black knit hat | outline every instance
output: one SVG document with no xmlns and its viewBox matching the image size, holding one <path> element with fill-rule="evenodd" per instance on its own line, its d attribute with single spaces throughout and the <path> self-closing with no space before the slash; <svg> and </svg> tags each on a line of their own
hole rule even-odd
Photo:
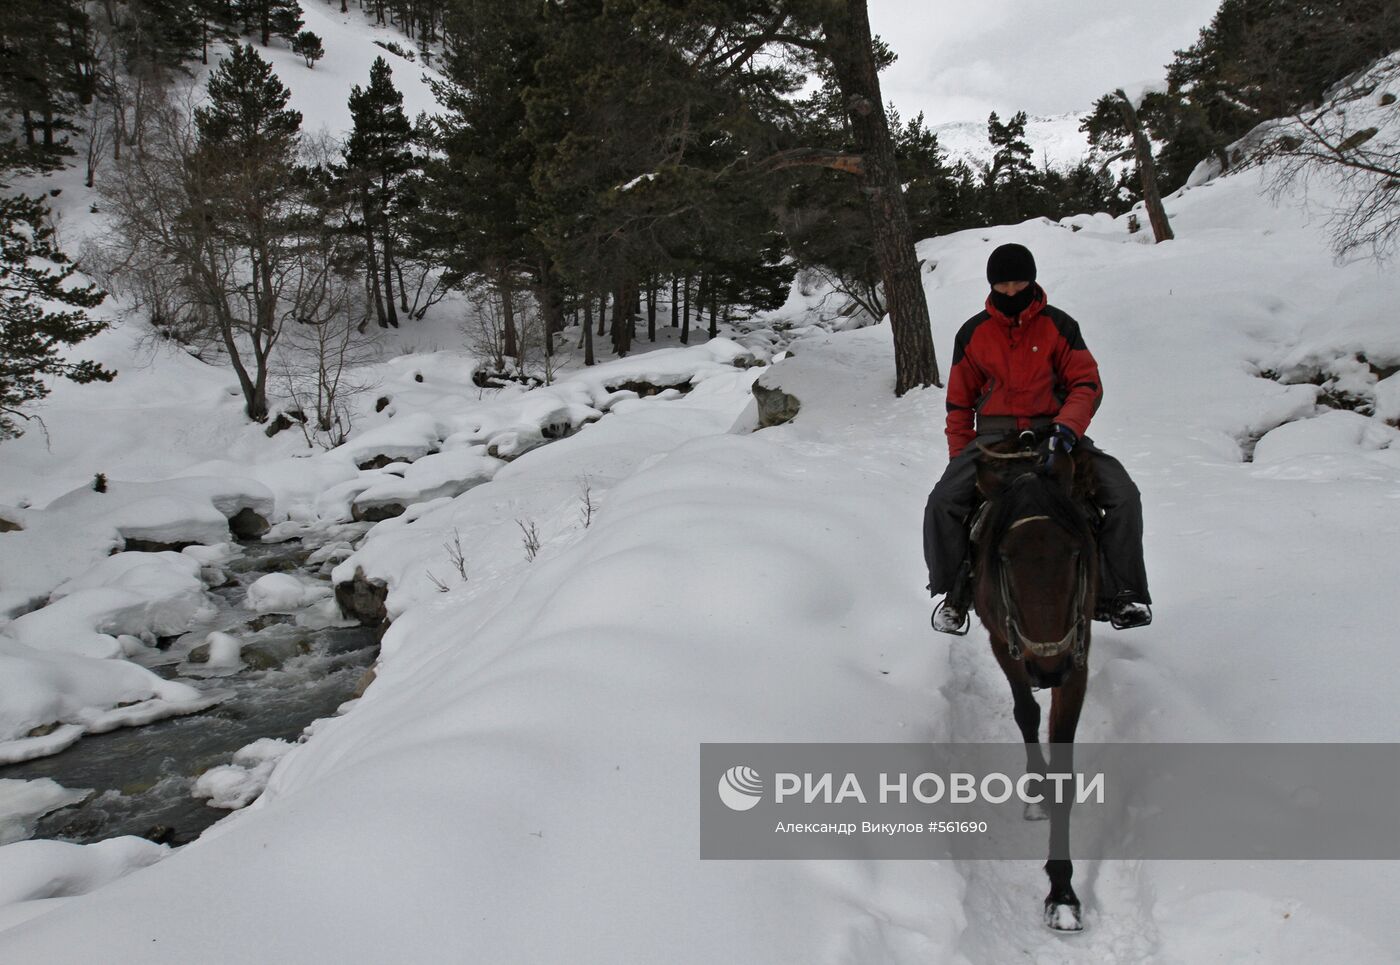
<svg viewBox="0 0 1400 965">
<path fill-rule="evenodd" d="M 987 263 L 987 277 L 989 284 L 994 285 L 1004 282 L 1019 281 L 1034 282 L 1036 278 L 1036 266 L 1032 253 L 1023 245 L 1011 243 L 999 246 L 991 254 Z"/>
</svg>

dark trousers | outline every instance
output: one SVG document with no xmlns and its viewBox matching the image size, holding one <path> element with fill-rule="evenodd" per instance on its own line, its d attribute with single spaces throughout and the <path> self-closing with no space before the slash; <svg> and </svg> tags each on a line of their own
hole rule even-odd
<svg viewBox="0 0 1400 965">
<path fill-rule="evenodd" d="M 1110 599 L 1126 592 L 1136 601 L 1150 603 L 1142 546 L 1143 518 L 1139 491 L 1120 462 L 1097 448 L 1087 436 L 1078 441 L 1077 448 L 1090 450 L 1097 482 L 1095 503 L 1105 512 L 1097 535 L 1100 552 L 1100 599 Z M 968 520 L 976 501 L 976 444 L 970 445 L 951 461 L 928 498 L 924 519 L 924 552 L 930 575 L 929 589 L 934 596 L 944 594 L 953 588 L 959 567 L 968 553 Z M 1001 438 L 994 434 L 983 441 Z"/>
</svg>

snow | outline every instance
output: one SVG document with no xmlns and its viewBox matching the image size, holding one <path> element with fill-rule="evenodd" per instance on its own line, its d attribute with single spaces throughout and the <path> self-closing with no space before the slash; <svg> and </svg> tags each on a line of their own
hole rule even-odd
<svg viewBox="0 0 1400 965">
<path fill-rule="evenodd" d="M 170 849 L 139 838 L 121 837 L 86 846 L 53 841 L 22 841 L 0 848 L 0 908 L 17 903 L 82 895 L 132 871 L 153 864 L 166 856 Z"/>
<path fill-rule="evenodd" d="M 65 579 L 101 564 L 104 559 L 134 539 L 163 544 L 222 544 L 230 539 L 228 520 L 246 508 L 265 518 L 275 515 L 275 496 L 257 481 L 235 476 L 210 477 L 192 476 L 152 482 L 107 481 L 107 492 L 97 492 L 87 485 L 71 491 L 50 502 L 43 510 L 26 511 L 23 531 L 8 533 L 0 544 L 0 567 L 6 575 L 0 586 L 0 619 L 14 617 L 42 602 Z M 103 569 L 91 579 L 107 582 L 109 570 Z M 139 582 L 162 579 L 148 575 Z"/>
<path fill-rule="evenodd" d="M 1356 461 L 1380 459 L 1380 463 L 1372 462 L 1370 471 L 1382 474 L 1378 478 L 1386 478 L 1385 467 L 1400 468 L 1400 431 L 1371 418 L 1349 411 L 1327 411 L 1315 417 L 1282 425 L 1263 436 L 1255 446 L 1253 462 L 1257 465 L 1285 465 L 1292 462 L 1300 463 L 1302 468 L 1315 470 L 1327 461 L 1318 457 L 1346 454 L 1362 457 Z"/>
<path fill-rule="evenodd" d="M 1027 116 L 1025 140 L 1034 148 L 1032 161 L 1038 168 L 1046 163 L 1057 169 L 1073 167 L 1086 157 L 1090 151 L 1087 136 L 1078 129 L 1084 112 L 1046 116 Z M 994 152 L 988 140 L 986 117 L 978 120 L 951 122 L 932 126 L 932 132 L 937 135 L 940 148 L 948 154 L 949 164 L 962 160 L 975 168 L 990 164 Z M 998 115 L 1003 124 L 1009 121 L 1011 115 Z"/>
<path fill-rule="evenodd" d="M 208 665 L 219 667 L 240 664 L 242 643 L 237 637 L 227 633 L 216 631 L 207 635 L 206 642 L 209 646 Z"/>
<path fill-rule="evenodd" d="M 200 711 L 218 702 L 221 694 L 198 691 L 186 684 L 168 680 L 127 661 L 41 651 L 0 636 L 0 673 L 7 684 L 0 692 L 0 763 L 8 763 L 59 750 L 84 732 L 96 733 L 135 723 L 147 723 L 160 717 Z M 30 730 L 56 722 L 72 725 L 79 731 L 62 728 L 47 737 L 28 738 Z"/>
<path fill-rule="evenodd" d="M 628 191 L 635 187 L 643 181 L 653 181 L 658 175 L 652 172 L 640 175 L 634 178 L 617 188 L 617 190 L 623 192 Z"/>
<path fill-rule="evenodd" d="M 248 587 L 245 606 L 259 613 L 287 613 L 312 604 L 330 595 L 331 589 L 323 584 L 303 579 L 289 573 L 270 573 L 259 578 Z"/>
<path fill-rule="evenodd" d="M 217 700 L 121 659 L 179 590 L 229 560 L 226 546 L 132 560 L 115 520 L 224 546 L 228 508 L 250 498 L 277 524 L 273 539 L 324 537 L 315 562 L 386 583 L 390 618 L 372 686 L 297 742 L 259 740 L 198 779 L 210 803 L 240 811 L 177 853 L 130 837 L 86 846 L 27 840 L 0 850 L 0 960 L 190 962 L 453 960 L 711 963 L 715 961 L 1002 962 L 1393 960 L 1400 927 L 1390 907 L 1400 879 L 1395 862 L 1077 862 L 1087 931 L 1067 940 L 1042 926 L 1040 862 L 700 862 L 695 757 L 701 741 L 1013 741 L 1009 694 L 980 628 L 961 640 L 932 635 L 918 532 L 924 500 L 945 464 L 943 392 L 929 388 L 894 398 L 889 329 L 816 323 L 825 293 L 815 284 L 743 335 L 567 371 L 550 387 L 480 390 L 470 379 L 479 362 L 419 328 L 419 350 L 371 365 L 383 410 L 359 412 L 348 444 L 324 454 L 242 424 L 222 373 L 167 354 L 140 369 L 130 333 L 104 335 L 98 354 L 124 363 L 117 383 L 54 392 L 51 452 L 25 438 L 0 466 L 0 491 L 26 529 L 0 535 L 6 606 L 48 605 L 0 630 L 0 762 L 51 752 L 86 733 Z M 1157 622 L 1128 634 L 1096 629 L 1081 741 L 1397 741 L 1389 682 L 1400 670 L 1388 591 L 1400 529 L 1396 375 L 1377 372 L 1400 361 L 1392 315 L 1400 281 L 1365 262 L 1335 263 L 1320 223 L 1294 202 L 1271 206 L 1254 171 L 1205 182 L 1165 200 L 1178 240 L 1155 246 L 1106 214 L 969 231 L 919 244 L 940 359 L 946 365 L 954 331 L 982 305 L 987 252 L 1008 240 L 1031 246 L 1052 301 L 1076 317 L 1101 365 L 1107 395 L 1090 435 L 1128 466 L 1144 495 Z M 283 56 L 301 109 L 328 119 L 375 54 L 368 29 L 312 4 L 307 17 L 331 53 L 313 72 Z M 326 593 L 289 574 L 270 574 L 249 587 L 250 609 L 287 611 Z M 802 401 L 795 422 L 753 433 L 752 382 L 759 377 Z M 1320 384 L 1283 384 L 1260 374 L 1322 379 L 1374 401 L 1375 415 L 1328 408 Z M 408 510 L 363 532 L 342 527 L 353 504 L 404 498 Z M 13 828 L 58 791 L 27 789 L 44 802 L 0 807 Z M 340 75 L 325 68 L 340 44 L 360 59 Z M 104 496 L 83 489 L 98 470 L 118 479 Z M 623 384 L 691 387 L 645 398 Z"/>
<path fill-rule="evenodd" d="M 84 800 L 90 791 L 64 788 L 52 779 L 22 780 L 0 778 L 0 846 L 26 839 L 33 833 L 33 822 L 49 812 Z"/>
<path fill-rule="evenodd" d="M 289 752 L 295 745 L 287 741 L 265 738 L 243 747 L 234 756 L 232 764 L 214 767 L 202 774 L 195 782 L 192 793 L 196 798 L 206 799 L 211 807 L 234 809 L 246 807 L 264 790 L 277 762 Z"/>
</svg>

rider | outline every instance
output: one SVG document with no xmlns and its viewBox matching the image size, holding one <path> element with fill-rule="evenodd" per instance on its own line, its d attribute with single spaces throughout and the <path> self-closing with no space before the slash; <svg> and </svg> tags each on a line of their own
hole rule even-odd
<svg viewBox="0 0 1400 965">
<path fill-rule="evenodd" d="M 1045 292 L 1037 283 L 1033 253 L 1020 244 L 1004 244 L 990 253 L 986 275 L 991 288 L 985 310 L 965 323 L 956 336 L 946 398 L 946 431 L 951 461 L 928 498 L 924 522 L 924 545 L 932 595 L 945 595 L 933 616 L 933 628 L 946 633 L 964 633 L 971 596 L 968 519 L 975 503 L 977 438 L 1000 438 L 1005 432 L 1052 425 L 1051 445 L 1066 453 L 1077 445 L 1091 453 L 1097 482 L 1095 502 L 1104 513 L 1098 532 L 1101 561 L 1097 619 L 1108 619 L 1119 629 L 1148 625 L 1152 618 L 1142 547 L 1143 522 L 1139 492 L 1120 462 L 1098 449 L 1084 433 L 1103 396 L 1096 362 L 1083 341 L 1077 321 L 1048 303 Z"/>
</svg>

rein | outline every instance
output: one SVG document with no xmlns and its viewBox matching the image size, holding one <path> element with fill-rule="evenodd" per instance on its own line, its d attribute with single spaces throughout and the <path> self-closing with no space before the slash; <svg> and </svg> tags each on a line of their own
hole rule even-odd
<svg viewBox="0 0 1400 965">
<path fill-rule="evenodd" d="M 1054 641 L 1036 641 L 1029 639 L 1021 628 L 1018 609 L 1011 589 L 1009 572 L 1006 566 L 998 566 L 998 589 L 1005 614 L 1005 627 L 1009 657 L 1018 661 L 1024 658 L 1023 646 L 1034 655 L 1043 658 L 1056 656 L 1072 648 L 1074 667 L 1083 667 L 1086 663 L 1089 625 L 1084 613 L 1088 586 L 1087 564 L 1082 552 L 1077 562 L 1074 608 L 1075 621 L 1064 637 Z M 1006 533 L 1026 523 L 1051 518 L 1042 514 L 1018 518 L 1007 528 Z"/>
</svg>

